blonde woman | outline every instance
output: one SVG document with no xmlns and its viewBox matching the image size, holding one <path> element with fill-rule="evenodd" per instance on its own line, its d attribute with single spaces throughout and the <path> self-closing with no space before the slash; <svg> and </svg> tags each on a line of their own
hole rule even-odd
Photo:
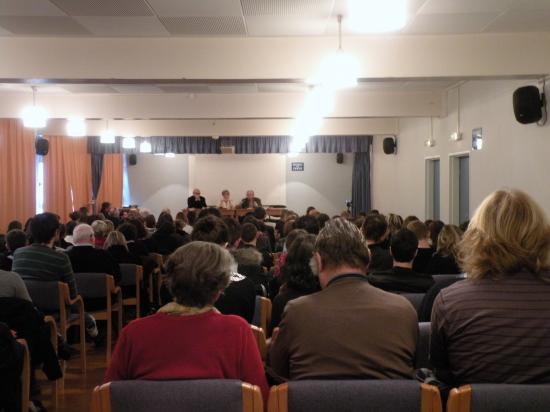
<svg viewBox="0 0 550 412">
<path fill-rule="evenodd" d="M 112 231 L 107 237 L 104 244 L 104 249 L 108 251 L 109 253 L 118 264 L 123 263 L 129 263 L 138 265 L 142 265 L 142 262 L 139 256 L 137 256 L 129 252 L 126 241 L 125 237 L 122 232 L 116 231 Z"/>
<path fill-rule="evenodd" d="M 456 225 L 445 225 L 439 233 L 437 240 L 437 249 L 435 254 L 431 258 L 425 271 L 430 274 L 458 274 L 462 272 L 457 262 L 458 260 L 458 245 L 461 239 L 462 232 Z"/>
<path fill-rule="evenodd" d="M 390 213 L 387 218 L 388 227 L 392 235 L 402 228 L 403 226 L 403 219 L 400 215 L 392 213 Z"/>
<path fill-rule="evenodd" d="M 528 194 L 517 190 L 500 190 L 487 197 L 477 209 L 459 246 L 460 264 L 467 274 L 467 279 L 441 290 L 434 303 L 431 322 L 431 333 L 430 358 L 439 378 L 452 385 L 475 383 L 539 384 L 550 383 L 550 342 L 550 225 L 543 210 Z"/>
</svg>

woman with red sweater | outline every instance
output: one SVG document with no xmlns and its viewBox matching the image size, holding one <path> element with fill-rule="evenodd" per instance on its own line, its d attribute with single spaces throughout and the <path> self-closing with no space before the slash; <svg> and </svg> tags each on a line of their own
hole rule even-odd
<svg viewBox="0 0 550 412">
<path fill-rule="evenodd" d="M 260 387 L 265 401 L 268 397 L 268 388 L 260 355 L 249 324 L 238 316 L 220 314 L 213 305 L 228 284 L 234 262 L 229 252 L 214 243 L 195 241 L 179 248 L 171 256 L 167 264 L 169 287 L 175 301 L 164 306 L 154 315 L 133 321 L 122 330 L 105 377 L 105 382 L 120 380 L 228 379 L 237 379 Z"/>
</svg>

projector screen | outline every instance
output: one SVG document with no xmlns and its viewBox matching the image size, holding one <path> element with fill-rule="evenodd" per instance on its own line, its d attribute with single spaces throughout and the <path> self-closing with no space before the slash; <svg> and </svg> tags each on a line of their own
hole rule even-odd
<svg viewBox="0 0 550 412">
<path fill-rule="evenodd" d="M 230 191 L 232 199 L 235 205 L 244 198 L 247 190 L 254 190 L 256 197 L 259 197 L 264 205 L 286 205 L 286 185 L 285 168 L 286 162 L 285 155 L 274 154 L 260 155 L 230 155 L 223 154 L 219 155 L 189 155 L 189 197 L 194 188 L 199 188 L 206 199 L 208 205 L 217 206 L 221 198 L 221 192 L 225 189 Z"/>
</svg>

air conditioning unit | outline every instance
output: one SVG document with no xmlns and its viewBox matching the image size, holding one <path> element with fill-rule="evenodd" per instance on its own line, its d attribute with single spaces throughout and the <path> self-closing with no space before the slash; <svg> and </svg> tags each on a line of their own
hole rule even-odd
<svg viewBox="0 0 550 412">
<path fill-rule="evenodd" d="M 233 146 L 220 146 L 221 154 L 235 154 L 235 147 Z"/>
</svg>

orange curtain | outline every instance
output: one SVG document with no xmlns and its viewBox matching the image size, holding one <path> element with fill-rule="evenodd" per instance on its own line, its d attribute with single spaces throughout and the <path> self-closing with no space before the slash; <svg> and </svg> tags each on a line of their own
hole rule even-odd
<svg viewBox="0 0 550 412">
<path fill-rule="evenodd" d="M 83 206 L 88 206 L 91 200 L 91 159 L 87 151 L 87 140 L 83 138 L 72 138 L 61 136 L 44 136 L 50 141 L 49 154 L 44 157 L 44 210 L 58 214 L 63 222 L 69 219 L 69 214 Z"/>
<path fill-rule="evenodd" d="M 96 202 L 97 210 L 99 211 L 102 202 L 106 201 L 110 202 L 113 206 L 118 208 L 122 206 L 123 182 L 123 161 L 122 154 L 105 154 L 103 162 L 103 171 L 99 190 Z"/>
<path fill-rule="evenodd" d="M 5 232 L 10 221 L 16 219 L 24 223 L 30 217 L 35 215 L 36 203 L 35 192 L 35 162 L 34 133 L 32 129 L 24 128 L 21 121 L 17 119 L 0 119 L 0 234 Z"/>
</svg>

